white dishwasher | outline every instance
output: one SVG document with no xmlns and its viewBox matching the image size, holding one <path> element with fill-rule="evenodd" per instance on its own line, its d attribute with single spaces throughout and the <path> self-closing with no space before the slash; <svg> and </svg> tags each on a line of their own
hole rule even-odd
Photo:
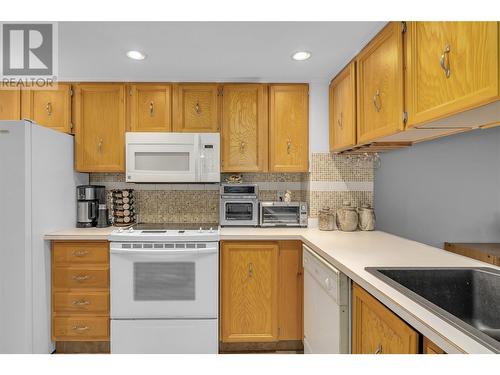
<svg viewBox="0 0 500 375">
<path fill-rule="evenodd" d="M 304 353 L 309 354 L 349 354 L 349 279 L 343 274 L 309 248 L 304 245 L 303 250 L 304 282 Z"/>
</svg>

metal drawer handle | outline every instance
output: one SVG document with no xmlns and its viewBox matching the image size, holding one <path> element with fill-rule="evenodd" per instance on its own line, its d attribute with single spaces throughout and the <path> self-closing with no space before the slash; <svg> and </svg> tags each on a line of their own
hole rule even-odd
<svg viewBox="0 0 500 375">
<path fill-rule="evenodd" d="M 246 146 L 244 141 L 241 141 L 240 146 L 240 152 L 243 152 L 245 148 L 245 146 Z"/>
<path fill-rule="evenodd" d="M 51 116 L 52 112 L 52 106 L 51 102 L 47 102 L 46 107 L 46 109 L 48 116 Z"/>
<path fill-rule="evenodd" d="M 152 117 L 154 113 L 154 103 L 152 100 L 149 105 L 150 116 Z"/>
<path fill-rule="evenodd" d="M 380 90 L 377 88 L 375 95 L 373 97 L 373 103 L 377 112 L 381 112 L 380 111 L 382 107 L 380 95 Z"/>
<path fill-rule="evenodd" d="M 444 70 L 446 78 L 449 78 L 451 74 L 450 64 L 449 57 L 450 49 L 450 45 L 446 45 L 440 59 L 440 65 L 443 70 Z"/>
<path fill-rule="evenodd" d="M 90 305 L 90 302 L 89 301 L 84 299 L 79 299 L 81 300 L 75 300 L 71 303 L 73 303 L 73 305 L 79 306 L 86 305 Z"/>
<path fill-rule="evenodd" d="M 382 354 L 383 351 L 382 344 L 378 344 L 378 345 L 375 352 L 373 353 L 376 354 Z"/>
<path fill-rule="evenodd" d="M 88 275 L 76 275 L 72 277 L 74 281 L 82 282 L 90 279 L 92 277 Z"/>
<path fill-rule="evenodd" d="M 248 272 L 249 278 L 253 278 L 253 263 L 249 263 L 248 266 Z"/>
<path fill-rule="evenodd" d="M 88 255 L 89 251 L 85 250 L 77 250 L 72 253 L 74 255 L 72 256 L 79 257 L 86 257 L 84 256 Z"/>
<path fill-rule="evenodd" d="M 202 113 L 201 112 L 201 108 L 199 102 L 199 100 L 198 100 L 195 105 L 195 112 L 198 114 Z"/>
<path fill-rule="evenodd" d="M 292 143 L 290 138 L 288 138 L 287 143 L 287 153 L 290 154 L 291 152 Z"/>
<path fill-rule="evenodd" d="M 73 325 L 72 330 L 79 332 L 84 332 L 90 329 L 88 326 L 74 326 Z"/>
<path fill-rule="evenodd" d="M 103 140 L 102 138 L 98 138 L 97 142 L 98 141 L 97 149 L 98 147 L 98 152 L 101 153 L 103 144 Z"/>
</svg>

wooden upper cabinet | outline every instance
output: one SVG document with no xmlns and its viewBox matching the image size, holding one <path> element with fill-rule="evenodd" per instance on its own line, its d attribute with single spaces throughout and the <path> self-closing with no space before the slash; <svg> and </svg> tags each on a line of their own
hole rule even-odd
<svg viewBox="0 0 500 375">
<path fill-rule="evenodd" d="M 270 342 L 278 340 L 278 264 L 279 247 L 277 242 L 234 242 L 222 242 L 221 254 L 221 341 L 226 343 L 233 342 Z"/>
<path fill-rule="evenodd" d="M 32 120 L 38 124 L 55 130 L 67 133 L 71 133 L 71 85 L 60 83 L 55 90 L 22 90 L 22 117 L 28 119 Z"/>
<path fill-rule="evenodd" d="M 222 172 L 261 172 L 267 170 L 268 138 L 268 104 L 267 85 L 261 84 L 228 84 L 223 86 L 222 109 Z"/>
<path fill-rule="evenodd" d="M 352 354 L 418 354 L 418 341 L 419 337 L 418 333 L 405 322 L 363 289 L 357 285 L 353 283 L 352 320 Z"/>
<path fill-rule="evenodd" d="M 220 129 L 219 84 L 174 84 L 173 107 L 173 132 L 218 132 Z"/>
<path fill-rule="evenodd" d="M 19 89 L 6 89 L 0 87 L 0 120 L 21 120 L 21 95 Z"/>
<path fill-rule="evenodd" d="M 167 132 L 172 130 L 172 124 L 171 120 L 172 114 L 171 108 L 172 94 L 172 86 L 168 84 L 135 84 L 130 85 L 129 96 L 131 122 L 130 129 L 133 132 Z"/>
<path fill-rule="evenodd" d="M 124 172 L 125 134 L 125 84 L 77 84 L 75 88 L 75 122 L 76 146 L 76 170 L 83 172 Z"/>
<path fill-rule="evenodd" d="M 350 148 L 356 144 L 356 76 L 355 62 L 351 62 L 341 73 L 332 80 L 329 90 L 329 106 L 330 114 L 329 118 L 330 142 L 330 151 L 341 151 Z"/>
<path fill-rule="evenodd" d="M 357 79 L 357 142 L 363 144 L 381 137 L 391 135 L 404 130 L 403 107 L 403 35 L 401 22 L 390 22 L 361 52 L 356 59 Z"/>
<path fill-rule="evenodd" d="M 499 99 L 499 27 L 497 22 L 408 22 L 406 37 L 406 104 L 408 115 L 408 126 L 413 127 L 430 120 L 434 120 Z"/>
<path fill-rule="evenodd" d="M 270 136 L 269 143 L 269 169 L 273 172 L 308 172 L 309 148 L 309 128 L 308 124 L 309 116 L 308 110 L 309 106 L 309 88 L 308 84 L 272 84 L 270 88 L 269 132 Z"/>
</svg>

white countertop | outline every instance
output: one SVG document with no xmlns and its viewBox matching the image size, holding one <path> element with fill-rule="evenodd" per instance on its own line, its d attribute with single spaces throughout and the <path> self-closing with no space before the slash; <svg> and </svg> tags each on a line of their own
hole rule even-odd
<svg viewBox="0 0 500 375">
<path fill-rule="evenodd" d="M 436 248 L 379 231 L 369 232 L 360 232 L 320 231 L 316 228 L 222 228 L 220 232 L 220 240 L 300 240 L 373 295 L 416 329 L 449 353 L 491 353 L 491 351 L 464 333 L 402 294 L 392 287 L 366 271 L 365 267 L 379 266 L 391 267 L 485 267 L 500 268 Z M 45 235 L 46 240 L 105 240 L 113 228 L 91 229 L 82 229 L 76 228 Z"/>
</svg>

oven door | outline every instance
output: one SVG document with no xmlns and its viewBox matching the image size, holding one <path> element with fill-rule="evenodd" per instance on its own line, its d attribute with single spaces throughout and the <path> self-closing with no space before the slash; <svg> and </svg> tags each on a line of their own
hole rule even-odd
<svg viewBox="0 0 500 375">
<path fill-rule="evenodd" d="M 126 182 L 196 182 L 197 178 L 197 170 L 198 149 L 195 144 L 131 144 L 127 145 L 126 168 Z"/>
<path fill-rule="evenodd" d="M 222 216 L 221 225 L 231 226 L 229 225 L 240 226 L 258 226 L 258 204 L 257 200 L 247 199 L 238 200 L 221 200 L 221 212 Z"/>
<path fill-rule="evenodd" d="M 187 248 L 195 244 L 171 244 L 173 248 L 153 249 L 138 248 L 124 249 L 121 243 L 112 243 L 110 248 L 111 314 L 111 319 L 168 318 L 217 318 L 218 314 L 218 242 L 205 243 L 206 248 Z M 141 244 L 132 244 L 137 246 Z"/>
</svg>

